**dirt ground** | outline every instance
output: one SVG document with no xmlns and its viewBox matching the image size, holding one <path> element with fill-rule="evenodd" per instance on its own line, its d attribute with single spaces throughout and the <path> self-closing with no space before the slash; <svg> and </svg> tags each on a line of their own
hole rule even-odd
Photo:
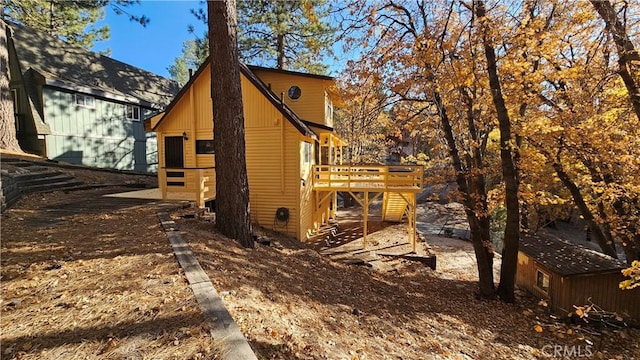
<svg viewBox="0 0 640 360">
<path fill-rule="evenodd" d="M 173 211 L 178 226 L 260 359 L 527 359 L 554 358 L 552 349 L 559 347 L 590 354 L 595 359 L 640 359 L 640 330 L 599 328 L 571 325 L 550 316 L 537 300 L 521 292 L 515 305 L 477 299 L 475 265 L 469 242 L 427 235 L 426 244 L 438 254 L 438 269 L 434 271 L 420 263 L 397 259 L 386 261 L 383 267 L 349 265 L 319 254 L 332 244 L 303 244 L 264 230 L 264 235 L 272 240 L 270 246 L 259 245 L 254 249 L 245 249 L 215 232 L 213 223 L 206 220 L 180 217 L 192 209 Z M 165 234 L 160 230 L 156 212 L 167 204 L 150 201 L 104 198 L 103 194 L 132 190 L 114 187 L 89 190 L 30 195 L 1 215 L 1 312 L 0 358 L 9 359 L 215 359 L 216 352 L 207 327 L 173 255 Z M 381 228 L 370 240 L 380 245 L 402 238 L 403 225 Z"/>
<path fill-rule="evenodd" d="M 479 300 L 476 295 L 476 278 L 470 245 L 462 240 L 428 237 L 438 251 L 440 268 L 436 272 L 419 263 L 405 261 L 385 271 L 372 267 L 342 264 L 320 255 L 313 247 L 289 246 L 287 241 L 274 240 L 275 246 L 259 246 L 255 249 L 244 249 L 213 231 L 213 225 L 192 219 L 177 219 L 178 225 L 200 260 L 203 267 L 221 293 L 232 315 L 262 358 L 271 359 L 527 359 L 554 358 L 547 345 L 581 349 L 583 355 L 588 348 L 599 359 L 640 359 L 640 349 L 636 339 L 640 334 L 637 329 L 611 330 L 570 326 L 554 319 L 531 296 L 518 292 L 518 304 L 512 305 L 491 301 Z M 472 268 L 460 266 L 455 259 L 460 259 Z M 540 325 L 541 332 L 536 331 L 536 325 Z"/>
<path fill-rule="evenodd" d="M 66 193 L 62 192 L 29 195 L 1 216 L 1 312 L 0 359 L 195 359 L 214 358 L 215 351 L 202 315 L 175 259 L 165 235 L 160 229 L 156 214 L 159 204 L 135 200 L 109 199 L 101 198 L 103 193 L 127 191 L 131 188 L 106 188 Z"/>
</svg>

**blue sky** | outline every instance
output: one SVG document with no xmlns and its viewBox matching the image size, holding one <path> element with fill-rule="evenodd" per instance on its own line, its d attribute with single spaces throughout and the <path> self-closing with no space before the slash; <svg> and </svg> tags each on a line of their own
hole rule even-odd
<svg viewBox="0 0 640 360">
<path fill-rule="evenodd" d="M 105 19 L 102 21 L 110 26 L 110 39 L 95 45 L 93 51 L 100 51 L 108 48 L 112 50 L 110 57 L 118 60 L 164 76 L 169 76 L 166 68 L 181 54 L 183 41 L 194 38 L 187 30 L 189 24 L 194 25 L 197 34 L 202 34 L 206 27 L 190 13 L 190 9 L 196 9 L 200 6 L 199 1 L 143 1 L 139 4 L 124 8 L 129 12 L 136 15 L 144 15 L 151 19 L 147 27 L 142 27 L 139 23 L 131 22 L 126 15 L 116 15 L 111 9 L 107 9 Z"/>
<path fill-rule="evenodd" d="M 181 55 L 183 42 L 188 39 L 193 39 L 195 35 L 188 33 L 188 26 L 192 24 L 195 28 L 195 32 L 199 37 L 206 29 L 206 25 L 195 18 L 189 10 L 201 7 L 200 1 L 186 0 L 144 0 L 139 4 L 131 6 L 124 9 L 132 14 L 139 15 L 144 15 L 151 20 L 145 28 L 138 23 L 130 21 L 126 15 L 116 15 L 111 9 L 107 9 L 105 19 L 101 22 L 110 26 L 110 39 L 96 44 L 92 50 L 97 51 L 110 49 L 112 58 L 163 76 L 169 77 L 167 69 L 172 63 L 175 58 Z M 331 61 L 330 66 L 331 75 L 336 75 L 346 63 L 346 56 L 342 55 L 340 61 Z M 334 52 L 343 54 L 339 44 L 335 45 Z"/>
</svg>

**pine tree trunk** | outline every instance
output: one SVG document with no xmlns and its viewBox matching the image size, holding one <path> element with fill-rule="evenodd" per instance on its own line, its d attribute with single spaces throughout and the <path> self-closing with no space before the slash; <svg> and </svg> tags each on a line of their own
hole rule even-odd
<svg viewBox="0 0 640 360">
<path fill-rule="evenodd" d="M 212 86 L 211 91 L 213 106 L 215 159 L 216 167 L 216 227 L 222 234 L 239 241 L 244 247 L 253 247 L 254 243 L 251 234 L 249 199 L 249 191 L 246 168 L 244 119 L 236 36 L 237 21 L 236 16 L 235 0 L 208 1 L 209 36 Z"/>
<path fill-rule="evenodd" d="M 490 238 L 490 220 L 485 211 L 479 216 L 473 211 L 479 208 L 475 202 L 478 198 L 485 202 L 479 207 L 486 210 L 486 197 L 484 186 L 481 190 L 480 188 L 484 181 L 473 181 L 468 179 L 465 174 L 462 164 L 459 152 L 456 145 L 452 127 L 445 108 L 442 102 L 440 95 L 436 92 L 434 95 L 434 102 L 438 109 L 442 127 L 448 147 L 450 156 L 456 175 L 456 182 L 460 191 L 463 195 L 463 203 L 470 228 L 471 241 L 474 248 L 478 271 L 480 296 L 487 299 L 494 299 L 496 294 L 493 276 L 493 259 L 494 255 Z"/>
<path fill-rule="evenodd" d="M 285 51 L 284 46 L 285 48 L 285 42 L 284 35 L 282 34 L 278 34 L 277 37 L 277 68 L 280 69 L 286 69 L 286 64 Z"/>
<path fill-rule="evenodd" d="M 497 62 L 494 48 L 488 36 L 484 1 L 478 0 L 474 3 L 479 22 L 482 24 L 483 42 L 487 64 L 487 69 L 493 102 L 496 109 L 500 133 L 500 154 L 502 166 L 502 174 L 505 185 L 505 199 L 507 214 L 502 255 L 502 260 L 498 293 L 501 299 L 506 302 L 514 302 L 515 281 L 517 266 L 517 257 L 519 246 L 519 228 L 520 224 L 519 217 L 518 188 L 516 173 L 511 149 L 512 145 L 510 120 L 502 92 L 497 70 Z"/>
<path fill-rule="evenodd" d="M 629 38 L 624 25 L 618 18 L 616 13 L 614 7 L 609 0 L 591 0 L 592 4 L 605 23 L 607 29 L 612 36 L 618 52 L 619 73 L 628 91 L 630 100 L 636 115 L 640 121 L 640 55 Z"/>
<path fill-rule="evenodd" d="M 18 152 L 22 152 L 18 143 L 15 124 L 14 106 L 10 88 L 10 77 L 8 60 L 8 56 L 7 29 L 6 25 L 2 19 L 0 19 L 0 148 Z M 0 15 L 4 14 L 4 6 L 0 4 Z"/>
</svg>

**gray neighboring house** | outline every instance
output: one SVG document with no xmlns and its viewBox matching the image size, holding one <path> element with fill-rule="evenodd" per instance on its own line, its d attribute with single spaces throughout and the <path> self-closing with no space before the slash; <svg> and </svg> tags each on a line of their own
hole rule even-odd
<svg viewBox="0 0 640 360">
<path fill-rule="evenodd" d="M 97 167 L 146 172 L 157 170 L 157 147 L 155 135 L 145 133 L 142 120 L 149 115 L 162 109 L 172 100 L 179 90 L 179 85 L 171 80 L 110 58 L 67 43 L 51 36 L 17 24 L 9 24 L 11 29 L 8 40 L 11 87 L 16 113 L 16 124 L 18 140 L 23 150 L 54 160 Z"/>
</svg>

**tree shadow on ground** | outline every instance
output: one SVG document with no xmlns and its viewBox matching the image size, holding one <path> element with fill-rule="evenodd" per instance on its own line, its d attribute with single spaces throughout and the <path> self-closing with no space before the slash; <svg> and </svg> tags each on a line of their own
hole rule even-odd
<svg viewBox="0 0 640 360">
<path fill-rule="evenodd" d="M 107 326 L 101 326 L 79 327 L 67 330 L 59 331 L 53 331 L 43 334 L 15 337 L 7 336 L 3 338 L 2 345 L 3 349 L 12 348 L 20 348 L 25 344 L 30 343 L 34 347 L 41 349 L 53 348 L 71 344 L 76 344 L 89 341 L 103 341 L 117 336 L 121 338 L 130 336 L 145 335 L 160 336 L 166 333 L 174 332 L 183 327 L 203 323 L 203 316 L 199 313 L 191 313 L 178 316 L 160 317 L 150 320 L 139 322 L 135 321 L 121 322 L 114 323 Z"/>
<path fill-rule="evenodd" d="M 414 322 L 427 326 L 457 328 L 464 322 L 467 332 L 479 332 L 492 327 L 495 336 L 500 338 L 513 347 L 521 344 L 510 339 L 527 337 L 523 336 L 514 337 L 518 332 L 530 332 L 529 321 L 523 321 L 517 306 L 496 302 L 479 300 L 476 294 L 477 283 L 452 279 L 443 279 L 420 272 L 412 275 L 380 274 L 366 268 L 349 266 L 332 262 L 311 250 L 296 250 L 287 255 L 270 248 L 263 248 L 256 251 L 248 251 L 235 247 L 234 243 L 216 244 L 211 241 L 190 238 L 199 259 L 212 278 L 223 276 L 227 278 L 241 277 L 243 281 L 229 284 L 232 288 L 251 286 L 277 302 L 287 302 L 290 297 L 301 299 L 307 303 L 315 303 L 346 308 L 345 316 L 355 316 L 359 318 L 384 319 L 391 317 L 402 327 L 411 327 Z M 488 307 L 499 310 L 511 326 L 495 329 L 495 322 L 485 316 Z M 215 252 L 207 252 L 195 242 L 210 248 L 215 247 Z M 331 327 L 330 320 L 319 319 L 323 326 Z M 526 344 L 535 347 L 539 345 L 537 341 L 533 340 Z M 224 274 L 210 271 L 224 267 Z M 426 318 L 434 319 L 427 325 L 421 321 Z"/>
<path fill-rule="evenodd" d="M 578 340 L 556 338 L 553 332 L 536 333 L 533 328 L 538 321 L 536 317 L 522 314 L 528 309 L 536 309 L 537 300 L 525 294 L 519 295 L 517 304 L 507 304 L 499 301 L 483 300 L 477 296 L 478 281 L 464 280 L 455 276 L 444 277 L 425 268 L 418 264 L 409 266 L 410 270 L 405 273 L 395 271 L 383 273 L 359 266 L 347 265 L 331 261 L 309 248 L 305 249 L 297 246 L 280 250 L 262 246 L 254 250 L 247 250 L 220 236 L 194 236 L 186 230 L 183 235 L 191 245 L 202 265 L 211 278 L 226 289 L 252 288 L 252 294 L 260 294 L 274 303 L 287 304 L 294 302 L 305 304 L 318 304 L 343 309 L 339 316 L 357 319 L 363 327 L 393 324 L 393 331 L 439 334 L 444 328 L 456 343 L 476 342 L 481 339 L 480 344 L 474 344 L 474 354 L 465 353 L 462 348 L 460 353 L 475 358 L 500 358 L 493 347 L 499 343 L 505 349 L 516 351 L 510 355 L 526 353 L 532 349 L 540 350 L 549 343 L 568 343 Z M 320 327 L 329 329 L 336 326 L 331 319 L 320 316 L 317 321 Z M 604 341 L 598 347 L 614 353 L 618 350 L 614 341 Z M 475 267 L 474 261 L 469 266 Z"/>
<path fill-rule="evenodd" d="M 163 237 L 157 218 L 157 211 L 163 207 L 175 205 L 147 200 L 103 197 L 104 194 L 125 191 L 125 188 L 105 188 L 93 190 L 39 194 L 32 194 L 2 214 L 2 279 L 6 281 L 23 276 L 26 268 L 33 264 L 48 262 L 60 262 L 104 258 L 108 259 L 126 255 L 161 254 L 172 253 L 168 243 L 157 240 Z"/>
</svg>

